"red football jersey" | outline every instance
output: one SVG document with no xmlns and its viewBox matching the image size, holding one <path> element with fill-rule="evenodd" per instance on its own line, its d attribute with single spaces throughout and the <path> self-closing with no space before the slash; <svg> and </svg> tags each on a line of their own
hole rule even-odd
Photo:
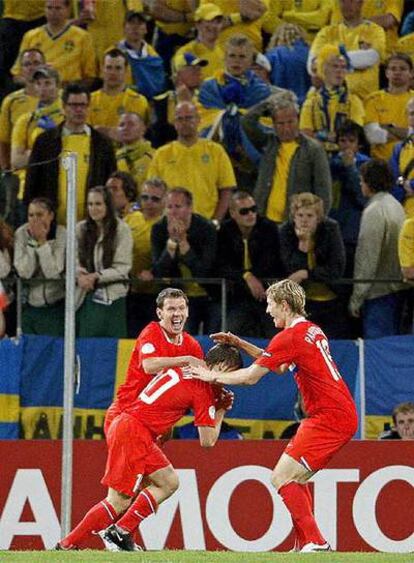
<svg viewBox="0 0 414 563">
<path fill-rule="evenodd" d="M 157 374 L 141 392 L 137 401 L 125 411 L 133 416 L 149 429 L 155 437 L 166 432 L 192 408 L 194 415 L 194 425 L 215 427 L 215 403 L 212 385 L 199 380 L 184 376 L 180 368 L 169 368 Z"/>
<path fill-rule="evenodd" d="M 128 368 L 125 382 L 120 386 L 117 393 L 116 402 L 120 410 L 124 410 L 128 406 L 137 399 L 140 392 L 153 378 L 153 374 L 149 374 L 144 371 L 142 363 L 144 359 L 154 357 L 173 357 L 189 355 L 202 359 L 203 353 L 201 346 L 192 336 L 185 332 L 182 333 L 180 342 L 177 344 L 172 343 L 165 332 L 161 327 L 159 323 L 154 321 L 148 324 L 139 335 L 132 353 Z"/>
<path fill-rule="evenodd" d="M 308 417 L 328 417 L 342 428 L 348 428 L 356 424 L 357 416 L 355 405 L 349 389 L 343 380 L 331 355 L 327 338 L 320 327 L 302 317 L 293 322 L 291 326 L 283 330 L 273 338 L 261 356 L 256 360 L 256 364 L 273 370 L 285 363 L 289 364 L 289 369 L 294 375 L 295 380 L 302 395 L 306 412 Z"/>
</svg>

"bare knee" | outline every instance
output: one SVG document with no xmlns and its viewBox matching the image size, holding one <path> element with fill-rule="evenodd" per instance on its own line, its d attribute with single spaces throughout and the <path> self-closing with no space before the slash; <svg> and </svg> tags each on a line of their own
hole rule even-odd
<svg viewBox="0 0 414 563">
<path fill-rule="evenodd" d="M 284 485 L 289 481 L 292 479 L 288 479 L 282 475 L 276 474 L 274 471 L 271 476 L 271 483 L 272 485 L 275 489 L 277 491 Z"/>
<path fill-rule="evenodd" d="M 111 505 L 114 509 L 118 515 L 126 511 L 130 505 L 132 499 L 129 497 L 112 489 L 108 490 L 107 500 Z"/>
<path fill-rule="evenodd" d="M 165 484 L 165 491 L 168 496 L 170 496 L 176 492 L 179 486 L 179 480 L 178 475 L 174 470 L 168 477 Z"/>
</svg>

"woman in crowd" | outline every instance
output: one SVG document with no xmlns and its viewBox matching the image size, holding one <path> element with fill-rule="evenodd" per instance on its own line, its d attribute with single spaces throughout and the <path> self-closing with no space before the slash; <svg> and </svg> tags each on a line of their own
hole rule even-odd
<svg viewBox="0 0 414 563">
<path fill-rule="evenodd" d="M 307 308 L 311 321 L 319 324 L 329 338 L 346 338 L 346 329 L 345 308 L 335 290 L 335 286 L 331 287 L 330 282 L 340 278 L 344 274 L 345 262 L 345 250 L 338 223 L 332 219 L 326 217 L 324 212 L 322 199 L 311 193 L 305 192 L 291 196 L 290 204 L 290 220 L 282 225 L 280 233 L 281 255 L 283 263 L 289 278 L 303 286 L 306 292 Z"/>
<path fill-rule="evenodd" d="M 110 190 L 102 186 L 90 188 L 87 198 L 87 218 L 77 224 L 78 252 L 78 269 L 77 273 L 78 295 L 78 306 L 81 305 L 77 315 L 77 335 L 81 337 L 93 336 L 125 338 L 127 333 L 126 320 L 126 297 L 128 290 L 128 277 L 132 264 L 132 248 L 133 244 L 131 232 L 129 226 L 116 216 Z"/>
<path fill-rule="evenodd" d="M 23 306 L 22 313 L 22 333 L 42 334 L 54 336 L 63 336 L 64 328 L 64 285 L 63 281 L 65 264 L 66 231 L 64 227 L 56 223 L 55 210 L 51 201 L 46 198 L 40 197 L 32 200 L 28 208 L 28 222 L 21 226 L 15 233 L 14 256 L 14 266 L 19 276 L 24 280 L 34 280 L 26 285 L 25 290 L 26 301 Z"/>
</svg>

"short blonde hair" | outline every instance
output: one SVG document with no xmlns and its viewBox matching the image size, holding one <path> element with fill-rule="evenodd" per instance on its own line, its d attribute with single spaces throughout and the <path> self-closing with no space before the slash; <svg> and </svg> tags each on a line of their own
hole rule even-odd
<svg viewBox="0 0 414 563">
<path fill-rule="evenodd" d="M 270 285 L 266 291 L 266 295 L 276 303 L 278 304 L 285 300 L 293 313 L 306 316 L 305 306 L 306 300 L 305 291 L 301 285 L 289 279 L 285 279 Z"/>
<path fill-rule="evenodd" d="M 319 222 L 323 219 L 324 215 L 324 207 L 323 200 L 318 196 L 312 193 L 308 192 L 303 192 L 298 194 L 294 194 L 290 199 L 290 217 L 293 221 L 294 216 L 298 210 L 303 207 L 314 207 L 317 213 Z"/>
</svg>

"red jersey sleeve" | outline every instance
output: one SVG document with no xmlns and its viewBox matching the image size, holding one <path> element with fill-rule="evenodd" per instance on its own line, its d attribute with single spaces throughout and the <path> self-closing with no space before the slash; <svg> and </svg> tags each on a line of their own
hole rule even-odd
<svg viewBox="0 0 414 563">
<path fill-rule="evenodd" d="M 215 427 L 215 403 L 213 389 L 211 385 L 201 381 L 194 381 L 193 409 L 194 415 L 194 426 L 204 426 Z"/>
<path fill-rule="evenodd" d="M 274 336 L 262 354 L 255 362 L 259 366 L 264 367 L 272 371 L 277 370 L 279 366 L 285 363 L 291 364 L 295 356 L 293 343 L 292 332 L 286 329 Z"/>
<path fill-rule="evenodd" d="M 163 350 L 164 346 L 164 341 L 162 333 L 157 323 L 154 322 L 149 325 L 145 331 L 143 331 L 137 340 L 135 349 L 137 353 L 140 365 L 142 365 L 142 361 L 147 358 L 164 356 Z"/>
</svg>

